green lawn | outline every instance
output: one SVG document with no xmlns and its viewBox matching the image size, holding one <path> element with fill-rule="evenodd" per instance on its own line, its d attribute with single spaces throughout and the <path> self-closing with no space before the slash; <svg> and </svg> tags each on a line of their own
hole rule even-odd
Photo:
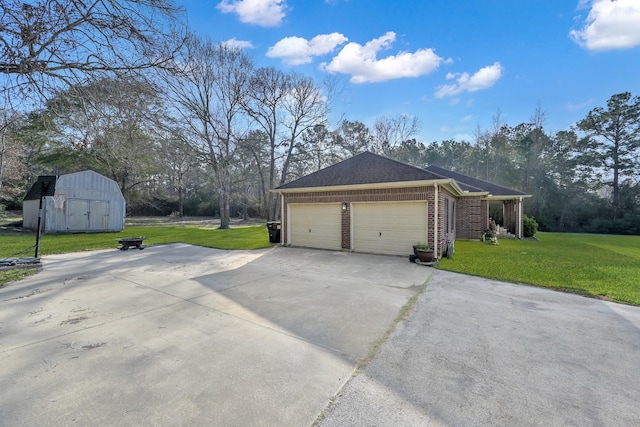
<svg viewBox="0 0 640 427">
<path fill-rule="evenodd" d="M 256 249 L 270 246 L 267 229 L 263 226 L 239 227 L 223 230 L 208 228 L 177 226 L 128 226 L 122 233 L 60 234 L 48 234 L 42 236 L 40 244 L 40 255 L 114 248 L 118 247 L 117 240 L 125 237 L 142 236 L 146 237 L 145 246 L 180 242 L 218 249 Z M 35 235 L 30 233 L 26 235 L 0 235 L 0 257 L 6 257 L 11 256 L 35 244 Z M 34 251 L 30 250 L 22 256 L 34 256 Z"/>
<path fill-rule="evenodd" d="M 579 235 L 555 233 L 538 233 L 539 241 L 501 239 L 499 245 L 495 246 L 480 242 L 456 241 L 456 255 L 453 260 L 443 259 L 439 265 L 440 269 L 508 281 L 529 284 L 594 296 L 631 304 L 640 305 L 640 236 Z M 75 234 L 45 235 L 41 239 L 40 255 L 111 248 L 115 249 L 119 238 L 134 236 L 145 236 L 145 245 L 153 245 L 179 242 L 220 249 L 253 249 L 269 247 L 268 234 L 264 226 L 239 227 L 226 230 L 188 226 L 129 226 L 121 233 Z M 0 258 L 14 256 L 33 256 L 34 234 L 16 235 L 0 235 Z M 20 278 L 9 274 L 29 274 L 29 272 L 12 273 L 0 271 L 0 286 Z M 16 255 L 27 249 L 25 253 Z"/>
<path fill-rule="evenodd" d="M 502 280 L 529 284 L 583 294 L 631 304 L 640 305 L 640 236 L 579 235 L 556 233 L 537 233 L 538 241 L 501 239 L 499 245 L 495 246 L 480 242 L 456 241 L 456 252 L 453 260 L 443 259 L 439 265 L 440 269 Z"/>
<path fill-rule="evenodd" d="M 43 235 L 40 244 L 40 255 L 54 254 L 101 249 L 118 248 L 117 240 L 124 237 L 142 236 L 146 237 L 145 246 L 180 242 L 212 248 L 225 249 L 255 249 L 269 247 L 268 232 L 265 226 L 237 227 L 225 230 L 210 228 L 179 226 L 128 226 L 122 233 L 60 234 Z M 17 234 L 0 235 L 0 258 L 11 257 L 34 257 L 35 233 Z M 17 279 L 16 274 L 30 274 L 28 273 L 10 273 L 10 271 L 0 271 L 0 286 Z"/>
</svg>

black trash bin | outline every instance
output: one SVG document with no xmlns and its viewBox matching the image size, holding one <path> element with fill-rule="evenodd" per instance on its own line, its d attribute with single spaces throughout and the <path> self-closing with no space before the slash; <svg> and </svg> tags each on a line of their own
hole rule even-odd
<svg viewBox="0 0 640 427">
<path fill-rule="evenodd" d="M 279 221 L 269 221 L 268 223 L 267 221 L 267 226 L 269 234 L 269 241 L 272 243 L 280 243 L 281 222 Z"/>
</svg>

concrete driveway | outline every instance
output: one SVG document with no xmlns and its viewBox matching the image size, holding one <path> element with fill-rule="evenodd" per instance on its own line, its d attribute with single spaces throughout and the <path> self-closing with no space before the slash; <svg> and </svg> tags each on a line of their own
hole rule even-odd
<svg viewBox="0 0 640 427">
<path fill-rule="evenodd" d="M 640 307 L 633 307 L 537 288 L 482 279 L 438 270 L 429 281 L 415 308 L 406 321 L 401 323 L 375 359 L 346 385 L 335 406 L 331 407 L 321 426 L 608 426 L 640 426 Z"/>
<path fill-rule="evenodd" d="M 0 290 L 0 425 L 146 425 L 303 426 L 311 424 L 322 409 L 350 377 L 358 360 L 363 358 L 433 270 L 409 263 L 407 259 L 288 248 L 278 248 L 254 251 L 221 251 L 179 244 L 126 251 L 110 250 L 44 257 L 44 271 Z"/>
</svg>

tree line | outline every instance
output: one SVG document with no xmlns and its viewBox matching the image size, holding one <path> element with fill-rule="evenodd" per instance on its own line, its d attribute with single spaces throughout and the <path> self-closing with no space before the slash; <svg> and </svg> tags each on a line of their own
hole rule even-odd
<svg viewBox="0 0 640 427">
<path fill-rule="evenodd" d="M 15 13 L 2 15 L 4 50 L 0 57 L 0 74 L 5 77 L 0 103 L 0 204 L 9 209 L 20 208 L 22 198 L 37 175 L 69 173 L 90 168 L 115 180 L 125 196 L 130 214 L 220 215 L 222 228 L 228 228 L 232 217 L 278 219 L 280 206 L 272 188 L 367 150 L 421 167 L 432 164 L 523 191 L 534 196 L 525 201 L 525 212 L 539 221 L 540 230 L 640 234 L 640 98 L 628 93 L 613 94 L 605 107 L 596 107 L 569 129 L 552 133 L 545 129 L 545 112 L 538 106 L 529 121 L 513 126 L 503 122 L 498 111 L 489 130 L 478 128 L 472 141 L 419 142 L 420 119 L 404 115 L 378 117 L 371 128 L 358 121 L 329 122 L 333 86 L 301 74 L 258 65 L 245 51 L 188 33 L 180 24 L 180 10 L 171 1 L 99 2 L 93 5 L 70 0 L 52 2 L 9 2 Z M 121 26 L 105 28 L 105 15 L 121 21 Z M 127 61 L 118 57 L 127 51 Z"/>
</svg>

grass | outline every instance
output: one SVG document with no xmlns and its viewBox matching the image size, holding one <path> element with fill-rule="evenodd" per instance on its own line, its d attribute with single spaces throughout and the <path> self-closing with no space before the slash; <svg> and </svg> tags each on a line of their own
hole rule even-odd
<svg viewBox="0 0 640 427">
<path fill-rule="evenodd" d="M 225 230 L 221 230 L 208 227 L 180 226 L 129 226 L 121 233 L 63 234 L 53 234 L 43 235 L 41 239 L 39 256 L 45 255 L 104 249 L 114 249 L 118 247 L 117 240 L 125 237 L 142 236 L 146 237 L 145 246 L 152 245 L 174 243 L 184 243 L 213 248 L 224 249 L 255 249 L 269 247 L 268 232 L 264 226 L 237 227 Z M 0 236 L 0 258 L 15 257 L 34 257 L 35 233 L 7 233 Z M 0 271 L 0 286 L 22 278 L 16 270 Z"/>
<path fill-rule="evenodd" d="M 640 236 L 580 235 L 556 233 L 538 233 L 539 241 L 501 239 L 497 246 L 479 242 L 456 241 L 456 255 L 453 260 L 443 259 L 439 265 L 440 269 L 512 282 L 529 284 L 581 294 L 640 306 Z M 41 240 L 40 255 L 56 254 L 81 251 L 116 248 L 118 238 L 140 236 L 146 237 L 145 245 L 184 243 L 219 249 L 253 249 L 269 247 L 268 234 L 265 226 L 236 227 L 226 230 L 222 230 L 206 227 L 171 225 L 156 226 L 129 226 L 121 233 L 74 234 L 44 235 Z M 0 235 L 0 257 L 34 256 L 35 234 L 9 234 Z M 0 271 L 0 286 L 9 282 L 21 279 L 20 274 L 30 274 L 14 270 Z"/>
<path fill-rule="evenodd" d="M 36 273 L 41 269 L 38 267 L 34 268 L 31 267 L 27 268 L 17 268 L 0 271 L 0 288 L 7 284 L 12 282 L 21 280 L 26 277 Z"/>
<path fill-rule="evenodd" d="M 456 241 L 456 254 L 453 260 L 445 259 L 438 265 L 440 269 L 512 282 L 523 283 L 571 292 L 640 306 L 640 236 L 582 235 L 555 233 L 538 233 L 539 241 L 501 239 L 499 245 L 495 246 L 480 242 L 464 241 Z"/>
<path fill-rule="evenodd" d="M 121 233 L 60 234 L 49 234 L 41 236 L 40 249 L 40 254 L 44 255 L 93 250 L 114 248 L 118 247 L 117 240 L 125 237 L 142 236 L 146 237 L 145 245 L 150 245 L 174 243 L 184 243 L 213 248 L 224 249 L 253 249 L 269 247 L 268 232 L 264 226 L 239 227 L 223 230 L 208 228 L 177 226 L 129 226 Z M 35 235 L 30 233 L 17 235 L 4 235 L 0 236 L 2 244 L 0 248 L 0 257 L 8 257 L 35 245 Z M 34 256 L 32 250 L 22 256 Z"/>
</svg>

